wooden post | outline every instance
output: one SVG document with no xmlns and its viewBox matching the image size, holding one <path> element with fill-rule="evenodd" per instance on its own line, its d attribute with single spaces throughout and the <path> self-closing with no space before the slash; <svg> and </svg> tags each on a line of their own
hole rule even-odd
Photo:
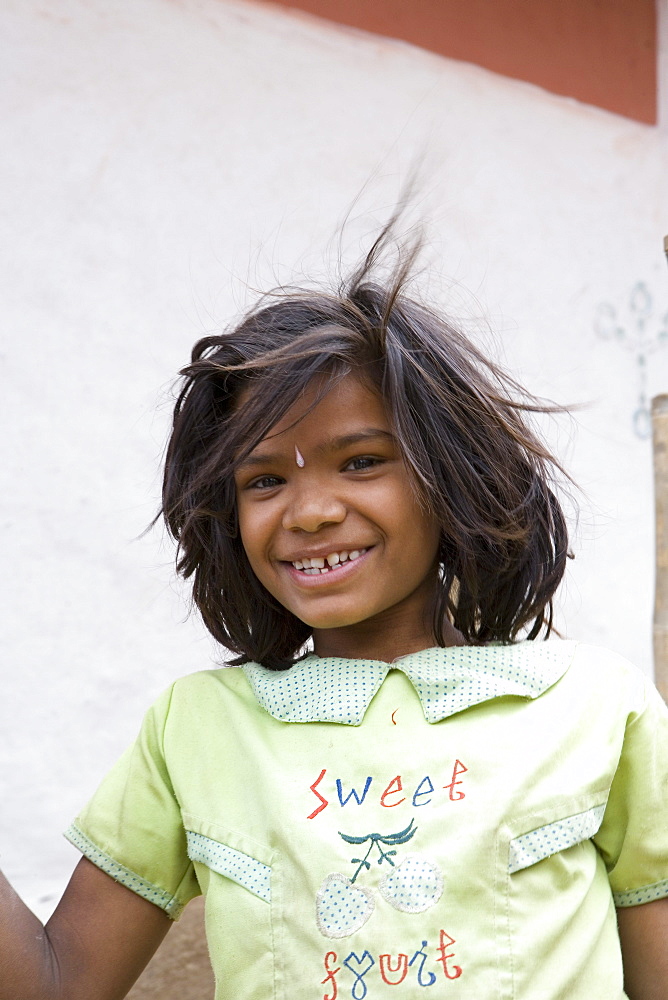
<svg viewBox="0 0 668 1000">
<path fill-rule="evenodd" d="M 652 416 L 655 504 L 655 533 L 656 567 L 653 636 L 655 683 L 664 698 L 668 702 L 668 395 L 664 394 L 653 398 L 652 403 Z"/>
</svg>

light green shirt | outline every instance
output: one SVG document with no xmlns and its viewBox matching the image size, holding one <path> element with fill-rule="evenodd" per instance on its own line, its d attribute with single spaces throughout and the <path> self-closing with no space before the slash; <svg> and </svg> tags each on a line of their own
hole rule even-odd
<svg viewBox="0 0 668 1000">
<path fill-rule="evenodd" d="M 67 835 L 93 862 L 174 917 L 191 897 L 205 892 L 207 936 L 217 983 L 216 1000 L 379 1000 L 441 996 L 458 1000 L 620 1000 L 624 995 L 614 906 L 635 905 L 668 895 L 668 713 L 657 693 L 636 669 L 615 654 L 587 645 L 559 642 L 431 649 L 388 663 L 307 656 L 287 672 L 272 672 L 254 664 L 193 674 L 175 683 L 148 712 L 137 743 L 122 757 Z"/>
</svg>

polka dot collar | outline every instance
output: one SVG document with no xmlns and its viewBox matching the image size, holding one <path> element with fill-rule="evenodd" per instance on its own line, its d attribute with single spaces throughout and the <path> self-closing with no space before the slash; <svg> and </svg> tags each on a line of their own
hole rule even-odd
<svg viewBox="0 0 668 1000">
<path fill-rule="evenodd" d="M 287 722 L 333 722 L 348 725 L 360 725 L 371 701 L 391 669 L 401 670 L 411 681 L 420 699 L 426 720 L 431 724 L 472 706 L 498 697 L 513 696 L 535 699 L 560 679 L 569 667 L 575 651 L 575 643 L 566 641 L 527 642 L 505 646 L 466 646 L 428 649 L 401 658 L 390 664 L 379 661 L 309 655 L 287 671 L 272 671 L 252 662 L 242 668 L 260 705 L 276 719 Z"/>
</svg>

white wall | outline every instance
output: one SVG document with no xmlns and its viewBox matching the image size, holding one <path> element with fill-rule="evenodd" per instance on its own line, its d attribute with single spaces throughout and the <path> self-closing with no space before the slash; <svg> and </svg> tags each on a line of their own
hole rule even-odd
<svg viewBox="0 0 668 1000">
<path fill-rule="evenodd" d="M 611 303 L 622 319 L 633 284 L 643 280 L 653 295 L 652 337 L 668 307 L 668 277 L 660 243 L 668 228 L 665 183 L 668 154 L 666 133 L 410 47 L 273 8 L 229 0 L 135 0 L 129 5 L 90 0 L 5 0 L 0 9 L 3 76 L 0 184 L 3 411 L 0 465 L 5 665 L 0 713 L 0 851 L 5 872 L 40 914 L 47 913 L 77 855 L 58 835 L 135 732 L 145 706 L 175 675 L 208 666 L 217 653 L 197 622 L 182 623 L 185 607 L 160 530 L 137 539 L 158 506 L 159 462 L 168 416 L 167 387 L 196 337 L 215 329 L 253 297 L 244 287 L 323 268 L 323 249 L 356 194 L 368 181 L 347 236 L 350 251 L 388 213 L 415 159 L 423 161 L 421 210 L 431 218 L 432 262 L 442 274 L 431 288 L 472 330 L 491 324 L 499 352 L 533 390 L 587 408 L 548 430 L 586 495 L 561 617 L 564 632 L 618 648 L 649 670 L 653 558 L 650 445 L 634 436 L 631 419 L 638 395 L 634 355 L 596 336 L 592 322 L 600 302 Z M 668 391 L 668 350 L 653 355 L 648 392 Z"/>
</svg>

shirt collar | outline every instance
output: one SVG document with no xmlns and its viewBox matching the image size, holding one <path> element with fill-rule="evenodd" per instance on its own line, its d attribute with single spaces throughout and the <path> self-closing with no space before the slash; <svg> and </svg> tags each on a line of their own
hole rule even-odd
<svg viewBox="0 0 668 1000">
<path fill-rule="evenodd" d="M 432 724 L 467 708 L 499 697 L 512 696 L 535 699 L 559 680 L 569 667 L 575 650 L 575 643 L 567 641 L 535 642 L 528 641 L 511 645 L 440 647 L 427 649 L 401 658 L 390 664 L 378 661 L 308 655 L 286 671 L 273 671 L 254 663 L 247 664 L 242 668 L 260 705 L 273 717 L 283 722 L 333 722 L 346 725 L 360 725 L 371 701 L 391 669 L 401 670 L 411 681 L 420 699 L 426 720 Z"/>
</svg>

